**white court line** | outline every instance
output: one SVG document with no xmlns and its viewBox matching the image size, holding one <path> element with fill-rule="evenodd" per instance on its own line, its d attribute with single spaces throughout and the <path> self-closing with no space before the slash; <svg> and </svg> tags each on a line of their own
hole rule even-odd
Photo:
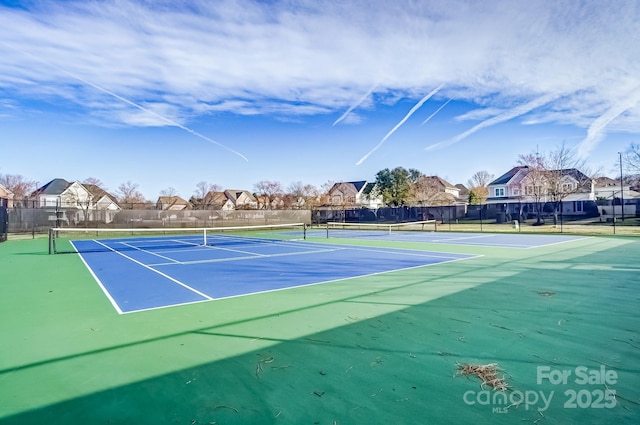
<svg viewBox="0 0 640 425">
<path fill-rule="evenodd" d="M 470 239 L 487 238 L 495 237 L 497 235 L 493 234 L 490 234 L 492 235 L 481 235 L 475 236 L 455 237 L 448 238 L 442 239 L 437 239 L 432 241 L 435 242 L 439 242 L 443 241 L 444 242 L 456 240 L 466 240 Z"/>
<path fill-rule="evenodd" d="M 455 259 L 460 256 L 464 256 L 464 258 L 470 258 L 481 255 L 450 253 L 429 251 L 407 248 L 391 248 L 383 249 L 379 248 L 356 245 L 329 244 L 321 243 L 316 243 L 320 245 L 339 247 L 346 249 L 384 253 L 396 254 L 399 255 L 410 252 L 408 255 L 412 255 L 425 257 Z M 435 254 L 442 254 L 440 255 L 433 255 Z"/>
<path fill-rule="evenodd" d="M 333 248 L 331 249 L 327 249 L 311 251 L 296 252 L 276 254 L 252 255 L 244 257 L 237 257 L 216 259 L 198 260 L 180 262 L 179 264 L 183 265 L 226 262 L 233 261 L 263 259 L 265 258 L 280 257 L 321 253 L 337 251 L 347 249 L 345 248 Z M 156 264 L 151 264 L 152 267 L 173 265 L 176 263 L 158 263 Z"/>
<path fill-rule="evenodd" d="M 97 243 L 105 247 L 115 253 L 122 256 L 135 263 L 142 266 L 147 269 L 158 274 L 183 287 L 209 300 L 215 299 L 177 280 L 166 274 L 154 269 L 151 267 L 124 254 L 120 252 L 115 250 L 103 243 L 94 239 L 93 242 Z"/>
<path fill-rule="evenodd" d="M 74 249 L 79 255 L 82 261 L 96 281 L 102 290 L 105 295 L 111 303 L 112 305 L 119 314 L 123 314 L 123 312 L 119 306 L 111 295 L 98 277 L 93 270 L 88 264 L 85 260 L 81 252 L 79 252 L 75 245 L 73 241 L 70 242 Z"/>
<path fill-rule="evenodd" d="M 173 259 L 147 250 L 145 249 L 140 248 L 124 242 L 117 242 L 120 244 L 124 245 L 142 252 L 162 258 L 170 261 L 178 263 L 179 261 Z M 176 242 L 178 241 L 173 241 Z"/>
<path fill-rule="evenodd" d="M 384 274 L 426 267 L 435 266 L 448 263 L 466 260 L 478 257 L 483 257 L 483 255 L 476 255 L 463 258 L 450 259 L 448 260 L 430 264 L 426 264 L 378 272 L 329 280 L 305 284 L 265 290 L 221 297 L 214 299 L 214 301 L 236 298 L 254 295 L 295 289 L 343 281 Z M 125 312 L 125 314 L 134 313 L 180 306 L 193 303 L 193 302 L 186 303 L 167 305 Z M 363 294 L 360 296 L 365 296 L 368 294 Z"/>
<path fill-rule="evenodd" d="M 594 237 L 591 236 L 586 236 L 588 237 L 577 237 L 579 238 L 565 240 L 551 243 L 540 245 L 530 246 L 526 248 L 528 249 L 551 246 L 565 243 L 577 241 L 586 239 L 590 239 Z M 539 235 L 542 236 L 547 236 L 545 235 Z"/>
</svg>

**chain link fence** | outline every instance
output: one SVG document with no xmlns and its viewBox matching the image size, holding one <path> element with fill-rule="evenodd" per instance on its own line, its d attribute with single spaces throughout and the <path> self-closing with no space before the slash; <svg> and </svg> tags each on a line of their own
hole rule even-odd
<svg viewBox="0 0 640 425">
<path fill-rule="evenodd" d="M 164 228 L 214 227 L 273 224 L 304 223 L 314 225 L 322 225 L 328 221 L 360 223 L 399 223 L 412 221 L 437 220 L 437 231 L 484 232 L 516 232 L 594 234 L 610 235 L 615 234 L 627 234 L 640 235 L 640 204 L 634 200 L 624 204 L 624 210 L 621 205 L 588 204 L 580 213 L 566 214 L 562 208 L 557 211 L 546 206 L 537 211 L 517 205 L 502 204 L 386 207 L 377 209 L 347 207 L 306 210 L 185 210 L 178 211 L 150 209 L 96 210 L 86 211 L 76 208 L 37 208 L 22 206 L 5 208 L 5 217 L 0 216 L 0 239 L 2 239 L 2 219 L 5 223 L 4 238 L 21 235 L 34 237 L 41 234 L 47 234 L 49 228 L 56 227 L 83 228 Z"/>
<path fill-rule="evenodd" d="M 261 225 L 300 223 L 311 224 L 311 212 L 307 210 L 237 210 L 233 211 L 211 210 L 184 210 L 180 211 L 144 209 L 138 210 L 122 210 L 118 211 L 104 210 L 83 211 L 76 208 L 39 208 L 16 207 L 8 209 L 8 234 L 19 236 L 47 234 L 49 229 L 54 227 L 69 228 L 182 228 L 225 227 L 249 225 Z"/>
<path fill-rule="evenodd" d="M 576 212 L 572 207 L 570 214 L 565 212 L 570 208 L 554 208 L 548 204 L 542 205 L 537 209 L 531 205 L 513 204 L 494 204 L 466 205 L 403 207 L 372 209 L 363 208 L 321 209 L 312 211 L 312 223 L 321 225 L 327 222 L 365 223 L 397 223 L 435 219 L 437 223 L 437 231 L 478 232 L 566 233 L 592 235 L 640 235 L 640 204 L 635 200 L 629 200 L 624 206 L 592 202 L 581 205 L 581 211 Z"/>
</svg>

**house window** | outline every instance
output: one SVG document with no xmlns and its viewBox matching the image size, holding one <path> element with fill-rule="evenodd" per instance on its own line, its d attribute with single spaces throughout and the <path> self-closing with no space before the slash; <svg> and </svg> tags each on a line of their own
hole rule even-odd
<svg viewBox="0 0 640 425">
<path fill-rule="evenodd" d="M 541 195 L 543 194 L 542 187 L 540 186 L 526 186 L 526 195 L 530 195 L 528 196 L 535 195 Z"/>
<path fill-rule="evenodd" d="M 504 188 L 495 188 L 495 196 L 498 197 L 504 197 Z"/>
</svg>

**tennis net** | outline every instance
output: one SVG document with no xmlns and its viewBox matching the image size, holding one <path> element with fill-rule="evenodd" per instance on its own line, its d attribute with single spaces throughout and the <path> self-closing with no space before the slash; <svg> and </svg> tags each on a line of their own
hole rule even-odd
<svg viewBox="0 0 640 425">
<path fill-rule="evenodd" d="M 437 231 L 437 224 L 436 220 L 426 220 L 424 221 L 419 221 L 399 223 L 357 223 L 327 222 L 326 227 L 326 238 L 341 238 L 382 237 L 396 234 L 399 232 L 414 232 Z"/>
<path fill-rule="evenodd" d="M 303 222 L 302 223 L 281 224 L 201 228 L 130 228 L 126 229 L 88 228 L 51 228 L 49 232 L 49 254 L 113 251 L 140 250 L 150 251 L 179 249 L 209 246 L 228 246 L 258 242 L 306 239 L 306 226 Z"/>
</svg>

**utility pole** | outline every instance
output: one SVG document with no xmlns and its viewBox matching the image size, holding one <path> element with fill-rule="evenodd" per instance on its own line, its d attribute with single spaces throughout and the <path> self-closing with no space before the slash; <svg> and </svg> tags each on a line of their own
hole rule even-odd
<svg viewBox="0 0 640 425">
<path fill-rule="evenodd" d="M 621 221 L 624 221 L 624 190 L 623 186 L 622 157 L 622 152 L 618 152 L 619 154 L 620 175 L 620 180 L 621 200 Z"/>
</svg>

